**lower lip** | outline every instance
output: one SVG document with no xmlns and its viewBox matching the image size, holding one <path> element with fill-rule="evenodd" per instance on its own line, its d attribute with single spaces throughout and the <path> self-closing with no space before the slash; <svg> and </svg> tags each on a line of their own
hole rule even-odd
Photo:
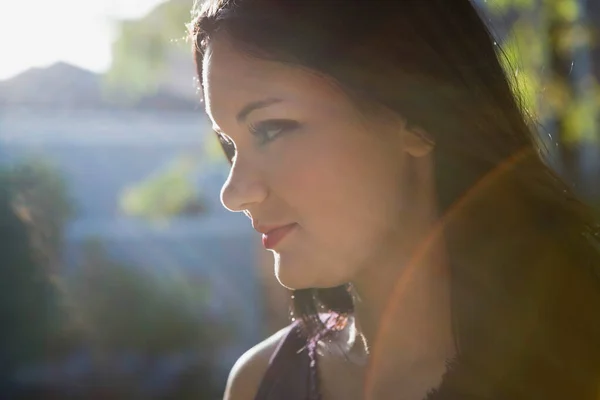
<svg viewBox="0 0 600 400">
<path fill-rule="evenodd" d="M 277 244 L 281 242 L 284 238 L 296 228 L 297 224 L 292 224 L 288 225 L 272 230 L 266 234 L 262 234 L 262 240 L 263 246 L 267 249 L 273 250 Z"/>
</svg>

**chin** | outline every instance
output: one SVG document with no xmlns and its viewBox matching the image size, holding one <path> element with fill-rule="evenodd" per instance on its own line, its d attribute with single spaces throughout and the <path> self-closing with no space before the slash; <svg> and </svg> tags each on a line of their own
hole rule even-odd
<svg viewBox="0 0 600 400">
<path fill-rule="evenodd" d="M 350 277 L 346 278 L 341 278 L 338 276 L 332 276 L 331 272 L 335 270 L 332 263 L 317 262 L 313 260 L 304 259 L 300 260 L 275 253 L 274 262 L 275 260 L 274 269 L 275 275 L 280 284 L 286 288 L 292 290 L 311 289 L 321 289 L 335 287 L 346 283 L 350 281 Z"/>
<path fill-rule="evenodd" d="M 275 260 L 274 270 L 276 278 L 281 285 L 286 288 L 292 290 L 296 290 L 312 288 L 312 283 L 306 274 L 306 268 L 302 269 L 302 266 L 296 265 L 289 265 L 292 263 L 286 262 L 281 262 L 276 255 Z"/>
</svg>

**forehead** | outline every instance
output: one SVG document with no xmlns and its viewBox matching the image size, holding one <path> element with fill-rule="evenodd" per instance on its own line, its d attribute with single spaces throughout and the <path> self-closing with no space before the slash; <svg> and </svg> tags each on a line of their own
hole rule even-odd
<svg viewBox="0 0 600 400">
<path fill-rule="evenodd" d="M 344 95 L 331 81 L 320 75 L 307 69 L 279 62 L 255 58 L 236 49 L 224 38 L 217 36 L 209 42 L 203 62 L 203 90 L 206 109 L 209 116 L 216 122 L 229 118 L 250 102 L 258 101 L 270 98 L 277 98 L 288 104 L 294 104 L 298 106 L 315 106 L 315 102 L 337 103 Z"/>
</svg>

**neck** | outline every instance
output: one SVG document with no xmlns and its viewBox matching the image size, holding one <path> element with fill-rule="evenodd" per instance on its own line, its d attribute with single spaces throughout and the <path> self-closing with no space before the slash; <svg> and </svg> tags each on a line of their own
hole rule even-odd
<svg viewBox="0 0 600 400">
<path fill-rule="evenodd" d="M 390 386 L 390 381 L 397 385 L 400 378 L 406 385 L 413 385 L 417 391 L 437 384 L 445 370 L 446 361 L 455 355 L 451 323 L 449 271 L 444 259 L 444 250 L 441 238 L 432 241 L 431 234 L 425 234 L 415 243 L 409 252 L 405 247 L 400 253 L 412 255 L 410 257 L 394 256 L 370 269 L 352 283 L 360 300 L 355 302 L 355 313 L 357 330 L 366 340 L 370 353 L 370 359 L 367 374 L 367 388 L 369 379 L 375 380 L 370 384 L 381 387 Z"/>
<path fill-rule="evenodd" d="M 450 317 L 450 292 L 449 271 L 439 254 L 432 254 L 419 259 L 401 259 L 386 268 L 380 265 L 368 270 L 364 277 L 353 282 L 359 299 L 355 305 L 355 314 L 358 330 L 365 338 L 371 348 L 379 345 L 378 340 L 393 340 L 394 347 L 401 347 L 403 353 L 414 358 L 430 357 L 445 352 L 451 332 Z"/>
</svg>

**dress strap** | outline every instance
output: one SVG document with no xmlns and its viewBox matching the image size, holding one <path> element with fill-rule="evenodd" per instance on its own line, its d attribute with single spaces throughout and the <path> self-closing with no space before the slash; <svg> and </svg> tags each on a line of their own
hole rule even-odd
<svg viewBox="0 0 600 400">
<path fill-rule="evenodd" d="M 316 361 L 316 355 L 308 344 L 299 322 L 295 322 L 291 325 L 289 330 L 279 343 L 271 358 L 267 369 L 259 387 L 255 400 L 319 400 Z"/>
</svg>

